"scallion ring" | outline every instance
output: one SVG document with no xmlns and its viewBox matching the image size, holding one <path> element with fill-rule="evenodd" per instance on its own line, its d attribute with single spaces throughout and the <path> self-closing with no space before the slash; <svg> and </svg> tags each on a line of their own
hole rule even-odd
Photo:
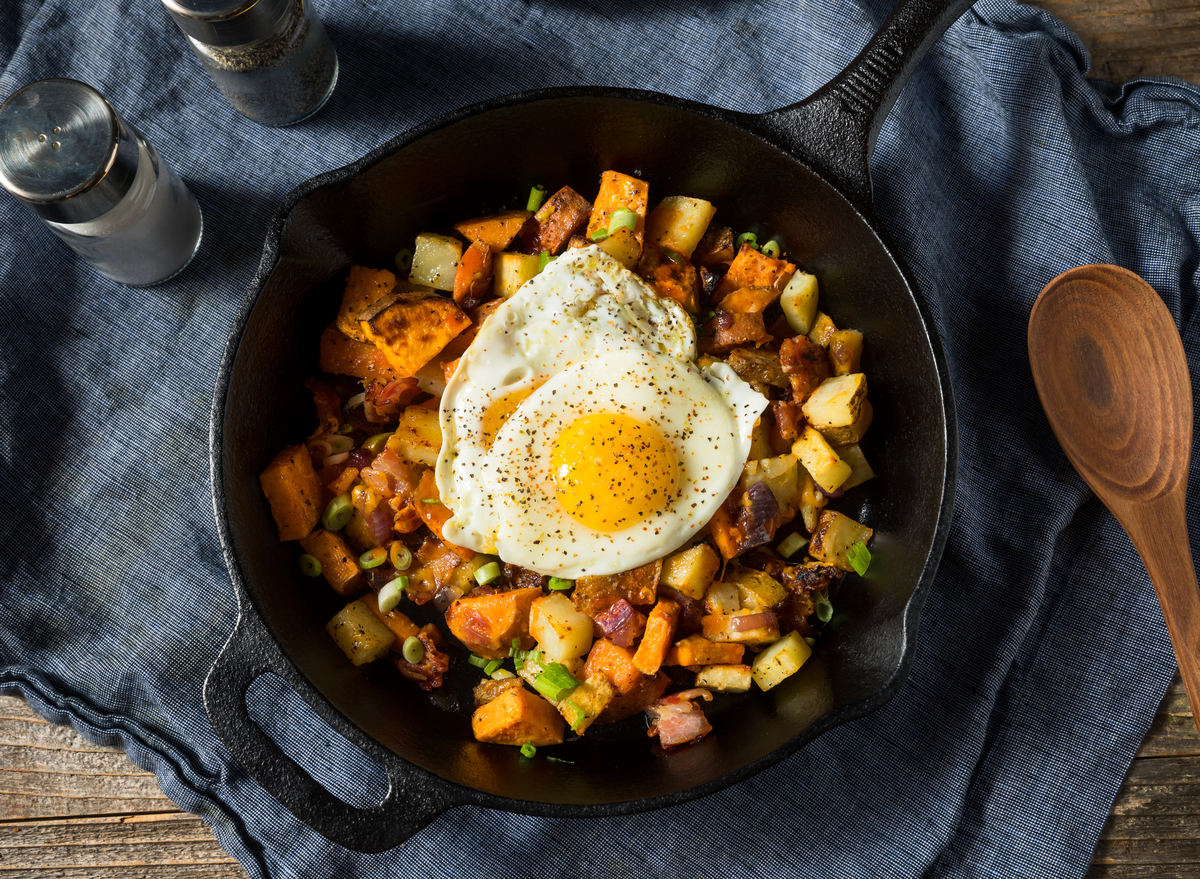
<svg viewBox="0 0 1200 879">
<path fill-rule="evenodd" d="M 544 202 L 547 192 L 546 188 L 540 185 L 534 185 L 531 189 L 527 202 L 526 210 L 533 211 L 537 211 Z"/>
<path fill-rule="evenodd" d="M 394 568 L 398 571 L 406 571 L 410 566 L 413 558 L 411 551 L 402 541 L 396 540 L 391 545 L 389 552 L 389 558 Z"/>
<path fill-rule="evenodd" d="M 348 423 L 343 423 L 338 429 L 337 433 L 341 435 L 348 435 L 352 433 L 355 429 L 353 425 Z"/>
<path fill-rule="evenodd" d="M 395 256 L 394 262 L 397 269 L 401 274 L 408 274 L 412 267 L 413 257 L 413 251 L 407 247 L 399 251 Z"/>
<path fill-rule="evenodd" d="M 736 247 L 740 252 L 740 250 L 744 244 L 749 244 L 753 249 L 758 249 L 758 242 L 756 233 L 751 232 L 747 232 L 739 235 L 736 240 Z"/>
<path fill-rule="evenodd" d="M 521 746 L 520 751 L 521 755 L 526 758 L 531 759 L 535 757 L 537 749 L 533 744 L 527 742 Z"/>
<path fill-rule="evenodd" d="M 548 250 L 542 250 L 539 255 L 539 266 L 538 271 L 540 272 L 546 268 L 553 258 Z"/>
<path fill-rule="evenodd" d="M 484 673 L 490 676 L 496 672 L 500 667 L 503 661 L 499 659 L 493 659 L 484 666 Z"/>
<path fill-rule="evenodd" d="M 821 623 L 828 623 L 832 617 L 833 611 L 832 604 L 824 599 L 816 603 L 815 611 L 818 619 Z"/>
<path fill-rule="evenodd" d="M 381 547 L 375 547 L 363 553 L 359 558 L 359 567 L 365 569 L 371 569 L 381 565 L 388 559 L 388 551 Z"/>
<path fill-rule="evenodd" d="M 611 214 L 608 227 L 608 234 L 611 235 L 622 229 L 635 230 L 638 219 L 638 214 L 627 208 L 621 208 Z"/>
<path fill-rule="evenodd" d="M 479 668 L 484 668 L 488 664 L 489 660 L 483 657 L 481 657 L 475 654 L 471 654 L 467 657 L 470 664 Z"/>
<path fill-rule="evenodd" d="M 321 561 L 311 554 L 302 554 L 299 558 L 299 566 L 302 573 L 306 576 L 315 578 L 321 575 L 322 571 Z"/>
<path fill-rule="evenodd" d="M 405 590 L 409 585 L 409 580 L 407 576 L 402 575 L 390 581 L 380 590 L 377 600 L 380 611 L 386 613 L 394 609 L 398 604 Z"/>
<path fill-rule="evenodd" d="M 403 641 L 402 650 L 402 655 L 406 662 L 415 665 L 420 663 L 423 659 L 425 655 L 425 648 L 420 638 L 414 636 L 410 636 Z"/>
<path fill-rule="evenodd" d="M 574 584 L 573 580 L 556 577 L 551 577 L 548 584 L 549 590 L 558 591 L 567 590 L 573 588 Z"/>
<path fill-rule="evenodd" d="M 761 251 L 763 255 L 772 258 L 779 258 L 782 252 L 782 248 L 778 240 L 772 238 L 762 246 Z"/>
<path fill-rule="evenodd" d="M 474 578 L 479 585 L 486 585 L 502 577 L 499 563 L 493 561 L 482 566 L 474 572 Z"/>
<path fill-rule="evenodd" d="M 388 440 L 393 435 L 390 433 L 380 433 L 372 436 L 365 440 L 361 447 L 374 455 L 380 454 L 383 450 Z"/>
<path fill-rule="evenodd" d="M 807 540 L 802 537 L 798 533 L 794 532 L 785 538 L 779 546 L 778 551 L 782 557 L 786 559 L 792 556 L 807 544 Z"/>
<path fill-rule="evenodd" d="M 353 512 L 353 506 L 349 493 L 344 493 L 332 499 L 327 506 L 321 518 L 322 527 L 329 531 L 340 531 L 349 521 Z"/>
<path fill-rule="evenodd" d="M 609 231 L 604 228 L 598 228 L 587 236 L 590 241 L 597 243 L 609 238 Z"/>
</svg>

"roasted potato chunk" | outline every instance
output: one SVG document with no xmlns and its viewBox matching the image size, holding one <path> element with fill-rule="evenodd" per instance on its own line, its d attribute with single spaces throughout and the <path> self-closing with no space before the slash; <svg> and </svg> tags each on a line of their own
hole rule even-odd
<svg viewBox="0 0 1200 879">
<path fill-rule="evenodd" d="M 660 560 L 617 575 L 591 576 L 580 577 L 576 581 L 572 599 L 578 609 L 592 617 L 607 610 L 618 600 L 623 598 L 631 605 L 647 606 L 655 602 L 662 564 Z"/>
<path fill-rule="evenodd" d="M 788 376 L 795 402 L 803 404 L 808 398 L 831 374 L 830 364 L 825 349 L 802 335 L 783 340 L 779 352 L 782 371 Z"/>
<path fill-rule="evenodd" d="M 756 382 L 787 390 L 790 386 L 789 376 L 783 370 L 779 353 L 769 349 L 745 348 L 736 348 L 728 355 L 727 362 L 741 378 L 748 382 Z"/>
</svg>

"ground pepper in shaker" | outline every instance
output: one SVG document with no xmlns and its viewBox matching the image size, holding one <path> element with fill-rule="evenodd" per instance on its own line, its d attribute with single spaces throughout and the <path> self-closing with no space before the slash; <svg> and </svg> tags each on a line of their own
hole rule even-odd
<svg viewBox="0 0 1200 879">
<path fill-rule="evenodd" d="M 106 277 L 131 286 L 149 286 L 172 278 L 188 264 L 198 248 L 202 233 L 202 214 L 197 200 L 139 132 L 121 119 L 105 98 L 91 86 L 71 79 L 43 79 L 22 87 L 0 105 L 0 184 L 19 199 L 80 256 Z"/>
<path fill-rule="evenodd" d="M 271 127 L 295 124 L 317 112 L 333 92 L 338 76 L 338 57 L 310 0 L 162 0 L 210 76 L 235 109 L 252 120 Z"/>
</svg>

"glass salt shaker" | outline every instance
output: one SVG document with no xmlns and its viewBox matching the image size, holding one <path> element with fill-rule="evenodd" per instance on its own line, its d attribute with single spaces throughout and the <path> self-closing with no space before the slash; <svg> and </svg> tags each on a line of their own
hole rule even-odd
<svg viewBox="0 0 1200 879">
<path fill-rule="evenodd" d="M 252 120 L 268 126 L 285 126 L 297 123 L 317 112 L 332 94 L 338 77 L 338 57 L 310 0 L 162 0 L 208 73 L 235 109 Z"/>
<path fill-rule="evenodd" d="M 202 234 L 202 214 L 198 203 L 185 185 L 134 127 L 122 121 L 107 100 L 92 87 L 72 79 L 44 79 L 22 87 L 0 105 L 0 184 L 20 200 L 81 257 L 106 277 L 131 286 L 150 286 L 171 278 L 188 265 L 198 248 Z"/>
</svg>

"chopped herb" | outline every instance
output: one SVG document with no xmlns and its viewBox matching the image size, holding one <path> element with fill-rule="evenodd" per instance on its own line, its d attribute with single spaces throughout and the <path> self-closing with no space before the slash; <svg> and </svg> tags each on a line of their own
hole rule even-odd
<svg viewBox="0 0 1200 879">
<path fill-rule="evenodd" d="M 406 571 L 410 567 L 413 557 L 411 551 L 401 540 L 395 540 L 391 545 L 389 552 L 389 557 L 392 564 L 397 571 Z"/>
<path fill-rule="evenodd" d="M 489 660 L 472 653 L 468 657 L 468 662 L 474 666 L 481 668 L 485 668 L 489 664 Z"/>
<path fill-rule="evenodd" d="M 833 610 L 831 603 L 826 600 L 819 600 L 816 604 L 815 608 L 816 616 L 821 623 L 828 623 L 832 616 Z"/>
<path fill-rule="evenodd" d="M 405 661 L 413 665 L 421 663 L 425 655 L 425 648 L 420 638 L 414 636 L 410 636 L 403 641 L 402 650 L 402 654 Z"/>
<path fill-rule="evenodd" d="M 548 250 L 542 250 L 539 255 L 539 264 L 538 271 L 540 272 L 546 268 L 550 262 L 554 259 Z"/>
<path fill-rule="evenodd" d="M 564 708 L 569 712 L 571 716 L 567 718 L 570 726 L 573 731 L 577 731 L 580 725 L 586 718 L 586 713 L 582 707 L 572 700 L 569 700 L 564 703 Z"/>
<path fill-rule="evenodd" d="M 782 252 L 782 248 L 778 240 L 772 239 L 762 246 L 761 251 L 763 255 L 772 258 L 778 258 Z"/>
<path fill-rule="evenodd" d="M 420 500 L 423 503 L 433 505 L 443 505 L 443 503 L 440 499 L 434 498 L 424 498 Z"/>
<path fill-rule="evenodd" d="M 486 585 L 500 578 L 501 576 L 501 570 L 499 564 L 493 561 L 486 564 L 481 567 L 474 572 L 474 578 L 479 585 Z"/>
<path fill-rule="evenodd" d="M 404 248 L 399 251 L 395 256 L 394 260 L 397 270 L 402 274 L 407 274 L 411 269 L 414 255 L 412 249 Z"/>
<path fill-rule="evenodd" d="M 321 518 L 322 527 L 329 531 L 340 531 L 349 521 L 353 512 L 353 506 L 349 493 L 344 493 L 332 499 L 327 506 Z"/>
<path fill-rule="evenodd" d="M 611 235 L 622 229 L 635 229 L 638 221 L 638 214 L 627 208 L 621 208 L 611 214 L 609 221 L 608 234 Z"/>
<path fill-rule="evenodd" d="M 320 561 L 315 556 L 308 554 L 302 554 L 299 559 L 299 566 L 302 573 L 306 576 L 315 578 L 321 575 L 322 571 L 322 566 Z"/>
<path fill-rule="evenodd" d="M 362 448 L 374 455 L 377 455 L 384 450 L 387 440 L 393 435 L 390 433 L 379 433 L 370 437 L 363 442 Z"/>
<path fill-rule="evenodd" d="M 537 211 L 542 205 L 546 197 L 547 192 L 546 188 L 540 185 L 534 185 L 531 189 L 527 202 L 526 210 L 533 211 Z"/>
<path fill-rule="evenodd" d="M 600 242 L 608 238 L 610 233 L 606 228 L 599 228 L 588 235 L 588 239 L 593 242 Z"/>
<path fill-rule="evenodd" d="M 744 244 L 749 244 L 753 249 L 758 249 L 758 244 L 757 235 L 752 232 L 746 232 L 738 236 L 736 240 L 736 247 L 739 251 Z"/>
<path fill-rule="evenodd" d="M 378 604 L 380 611 L 386 613 L 394 609 L 401 599 L 403 592 L 409 585 L 409 578 L 405 575 L 401 575 L 392 580 L 381 589 L 378 596 Z"/>
<path fill-rule="evenodd" d="M 496 672 L 502 666 L 502 660 L 498 659 L 494 659 L 486 664 L 484 667 L 484 673 L 490 676 Z"/>
<path fill-rule="evenodd" d="M 571 589 L 574 585 L 573 580 L 556 577 L 551 577 L 548 584 L 548 588 L 553 591 L 559 591 Z"/>
<path fill-rule="evenodd" d="M 558 763 L 566 764 L 570 765 L 574 765 L 574 761 L 571 761 L 551 756 L 546 756 L 546 760 Z"/>
<path fill-rule="evenodd" d="M 543 670 L 534 680 L 534 688 L 548 699 L 554 702 L 558 702 L 580 686 L 581 682 L 572 676 L 565 666 L 555 662 L 545 663 Z"/>
<path fill-rule="evenodd" d="M 678 265 L 683 265 L 687 262 L 682 255 L 670 248 L 663 248 L 665 254 L 670 260 Z"/>
<path fill-rule="evenodd" d="M 340 435 L 348 435 L 354 432 L 355 427 L 351 424 L 347 423 L 341 425 L 336 432 Z"/>
<path fill-rule="evenodd" d="M 807 540 L 802 538 L 798 533 L 794 532 L 785 538 L 779 546 L 778 551 L 783 558 L 787 559 L 793 555 L 806 545 Z"/>
<path fill-rule="evenodd" d="M 865 576 L 870 564 L 872 557 L 870 552 L 867 548 L 864 541 L 860 541 L 850 547 L 847 553 L 847 558 L 851 565 L 859 576 Z"/>
<path fill-rule="evenodd" d="M 520 747 L 520 752 L 523 757 L 530 759 L 535 757 L 537 749 L 533 744 L 527 742 Z"/>
<path fill-rule="evenodd" d="M 359 566 L 364 569 L 371 569 L 382 565 L 388 558 L 388 551 L 381 547 L 375 547 L 363 553 L 359 558 Z"/>
</svg>

